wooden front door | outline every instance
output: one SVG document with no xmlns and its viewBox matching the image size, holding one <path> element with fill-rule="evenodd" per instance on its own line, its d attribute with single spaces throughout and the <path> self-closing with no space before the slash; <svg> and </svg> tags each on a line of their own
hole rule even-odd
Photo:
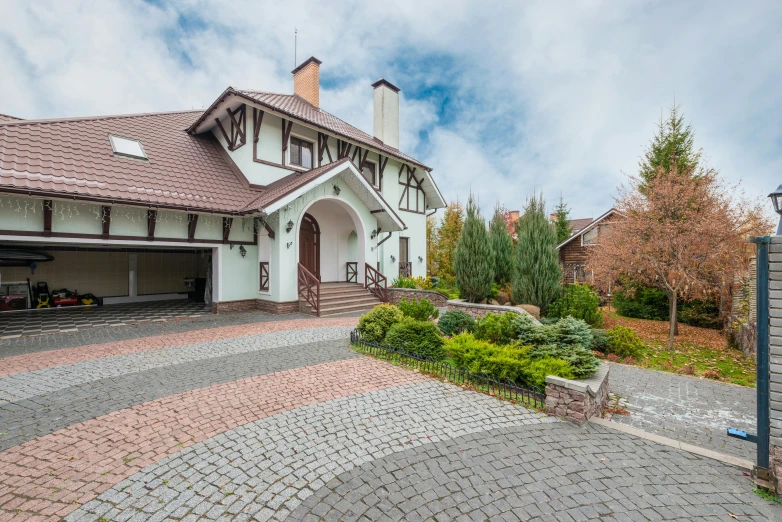
<svg viewBox="0 0 782 522">
<path fill-rule="evenodd" d="M 319 279 L 321 278 L 320 273 L 320 232 L 318 222 L 309 214 L 305 214 L 300 226 L 300 230 L 299 245 L 300 249 L 299 256 L 299 262 L 308 270 Z"/>
</svg>

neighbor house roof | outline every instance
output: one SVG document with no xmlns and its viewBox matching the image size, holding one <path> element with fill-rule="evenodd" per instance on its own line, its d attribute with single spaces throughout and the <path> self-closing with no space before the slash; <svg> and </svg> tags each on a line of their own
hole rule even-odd
<svg viewBox="0 0 782 522">
<path fill-rule="evenodd" d="M 186 111 L 162 113 L 49 120 L 19 120 L 0 122 L 0 189 L 13 192 L 165 207 L 188 208 L 194 210 L 228 212 L 240 212 L 261 193 L 250 186 L 212 135 L 194 136 L 185 131 L 203 111 Z M 132 159 L 114 154 L 109 135 L 115 135 L 140 141 L 149 160 Z"/>
<path fill-rule="evenodd" d="M 557 244 L 557 249 L 559 249 L 572 241 L 577 238 L 581 236 L 615 213 L 619 213 L 616 209 L 612 208 L 597 218 L 593 220 L 589 217 L 589 223 L 585 226 L 579 230 L 575 232 L 567 239 L 558 245 Z M 573 221 L 579 221 L 578 219 Z M 574 223 L 571 221 L 571 225 Z M 575 231 L 575 225 L 574 228 Z"/>
<path fill-rule="evenodd" d="M 576 234 L 594 221 L 593 218 L 582 218 L 570 220 L 570 225 L 573 231 L 573 234 Z"/>
</svg>

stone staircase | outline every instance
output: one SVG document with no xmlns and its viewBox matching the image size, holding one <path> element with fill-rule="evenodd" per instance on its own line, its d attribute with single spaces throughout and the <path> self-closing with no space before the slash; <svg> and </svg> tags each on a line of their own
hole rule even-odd
<svg viewBox="0 0 782 522">
<path fill-rule="evenodd" d="M 356 312 L 368 310 L 381 303 L 369 290 L 365 289 L 361 284 L 340 282 L 338 283 L 322 283 L 320 287 L 320 296 L 321 316 L 325 316 L 352 312 Z M 300 299 L 304 310 L 310 313 L 314 313 L 311 306 L 305 301 Z"/>
</svg>

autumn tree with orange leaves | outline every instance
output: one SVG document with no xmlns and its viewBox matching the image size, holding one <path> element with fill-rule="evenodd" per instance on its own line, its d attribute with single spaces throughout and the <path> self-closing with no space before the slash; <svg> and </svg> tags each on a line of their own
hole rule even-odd
<svg viewBox="0 0 782 522">
<path fill-rule="evenodd" d="M 675 165 L 668 169 L 659 168 L 655 177 L 631 178 L 629 186 L 622 186 L 615 205 L 621 217 L 601 228 L 597 245 L 590 249 L 589 266 L 594 273 L 596 285 L 605 290 L 638 283 L 663 290 L 669 298 L 670 329 L 668 348 L 673 349 L 676 330 L 677 304 L 682 300 L 710 298 L 717 296 L 746 265 L 746 247 L 748 236 L 766 230 L 765 211 L 760 201 L 752 202 L 741 196 L 736 187 L 728 187 L 715 171 L 692 166 L 684 173 Z"/>
</svg>

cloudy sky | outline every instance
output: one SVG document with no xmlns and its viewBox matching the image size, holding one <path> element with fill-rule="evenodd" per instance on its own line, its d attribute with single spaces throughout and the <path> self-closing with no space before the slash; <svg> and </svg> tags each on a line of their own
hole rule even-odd
<svg viewBox="0 0 782 522">
<path fill-rule="evenodd" d="M 447 198 L 464 200 L 471 189 L 477 194 L 486 214 L 497 200 L 509 208 L 519 208 L 528 194 L 541 190 L 552 205 L 561 194 L 573 209 L 572 217 L 597 216 L 610 207 L 618 184 L 637 170 L 637 161 L 653 134 L 660 111 L 677 101 L 696 130 L 696 141 L 710 164 L 732 182 L 741 180 L 749 195 L 765 195 L 782 180 L 782 1 L 533 1 L 517 2 L 397 0 L 393 2 L 268 2 L 236 0 L 121 0 L 0 0 L 0 112 L 28 119 L 206 108 L 227 86 L 291 93 L 294 61 L 293 32 L 298 28 L 298 61 L 313 55 L 321 59 L 321 107 L 372 133 L 372 82 L 382 76 L 401 87 L 401 148 L 434 168 L 435 178 Z"/>
</svg>

